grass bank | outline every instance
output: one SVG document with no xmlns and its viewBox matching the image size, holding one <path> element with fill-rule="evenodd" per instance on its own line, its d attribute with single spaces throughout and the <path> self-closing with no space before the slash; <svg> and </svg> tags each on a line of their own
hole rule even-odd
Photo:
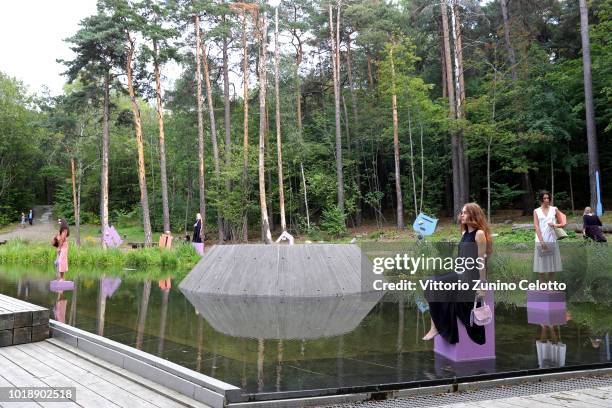
<svg viewBox="0 0 612 408">
<path fill-rule="evenodd" d="M 127 250 L 115 249 L 103 249 L 95 245 L 70 246 L 69 253 L 69 266 L 80 268 L 130 268 L 137 269 L 158 268 L 164 270 L 190 270 L 199 261 L 200 257 L 191 245 L 180 243 L 171 249 L 148 248 Z M 51 266 L 53 266 L 57 251 L 50 245 L 41 243 L 13 240 L 4 245 L 0 245 L 0 264 Z"/>
</svg>

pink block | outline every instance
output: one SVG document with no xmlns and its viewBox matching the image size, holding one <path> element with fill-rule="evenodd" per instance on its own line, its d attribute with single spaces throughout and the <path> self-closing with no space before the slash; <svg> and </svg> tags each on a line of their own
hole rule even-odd
<svg viewBox="0 0 612 408">
<path fill-rule="evenodd" d="M 196 251 L 199 255 L 204 255 L 204 243 L 196 243 L 192 242 L 192 244 Z"/>
<path fill-rule="evenodd" d="M 72 281 L 65 281 L 53 280 L 49 282 L 50 291 L 55 292 L 59 292 L 71 290 L 74 290 L 74 282 Z"/>
<path fill-rule="evenodd" d="M 532 324 L 553 325 L 563 325 L 567 323 L 567 309 L 565 292 L 555 291 L 527 291 L 527 303 L 528 323 Z"/>
<path fill-rule="evenodd" d="M 496 359 L 495 350 L 495 314 L 493 298 L 493 294 L 490 290 L 484 299 L 491 309 L 493 317 L 492 322 L 485 326 L 485 333 L 486 343 L 482 345 L 474 343 L 470 338 L 462 322 L 458 320 L 458 332 L 459 342 L 455 344 L 450 344 L 439 335 L 434 338 L 434 352 L 445 357 L 450 360 L 456 362 L 492 359 Z"/>
</svg>

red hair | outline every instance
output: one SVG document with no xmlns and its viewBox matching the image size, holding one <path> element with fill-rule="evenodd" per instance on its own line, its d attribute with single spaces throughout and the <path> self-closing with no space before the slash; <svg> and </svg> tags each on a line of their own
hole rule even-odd
<svg viewBox="0 0 612 408">
<path fill-rule="evenodd" d="M 486 253 L 491 255 L 492 251 L 492 238 L 490 228 L 486 219 L 484 212 L 480 206 L 476 202 L 464 204 L 465 211 L 467 215 L 467 220 L 465 225 L 464 223 L 461 227 L 463 231 L 467 232 L 468 228 L 468 224 L 474 228 L 480 230 L 484 232 L 487 246 Z"/>
</svg>

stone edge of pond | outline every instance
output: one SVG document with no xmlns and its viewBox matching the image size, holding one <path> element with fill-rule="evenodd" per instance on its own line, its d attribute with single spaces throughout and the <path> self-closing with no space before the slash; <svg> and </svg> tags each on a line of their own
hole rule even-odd
<svg viewBox="0 0 612 408">
<path fill-rule="evenodd" d="M 367 403 L 377 401 L 423 397 L 462 392 L 471 392 L 500 387 L 509 387 L 530 384 L 569 380 L 579 378 L 607 376 L 612 376 L 612 367 L 607 364 L 601 368 L 591 368 L 567 367 L 571 370 L 536 374 L 528 374 L 506 373 L 506 375 L 515 375 L 511 377 L 466 381 L 461 378 L 455 378 L 456 382 L 439 385 L 414 385 L 410 388 L 402 388 L 400 383 L 395 388 L 392 384 L 388 387 L 381 385 L 379 390 L 359 392 L 359 391 L 316 396 L 298 395 L 302 392 L 286 392 L 268 393 L 260 400 L 251 400 L 247 402 L 228 403 L 227 408 L 295 408 L 320 406 L 341 408 L 347 404 Z M 320 390 L 321 393 L 332 390 Z M 356 391 L 361 387 L 355 387 Z M 293 398 L 288 395 L 293 394 Z"/>
<path fill-rule="evenodd" d="M 127 371 L 164 386 L 179 393 L 204 403 L 214 408 L 222 408 L 230 402 L 238 402 L 242 400 L 241 389 L 235 386 L 194 371 L 140 350 L 59 322 L 54 320 L 49 320 L 50 335 L 53 339 L 58 340 L 55 344 L 61 347 L 58 343 L 64 343 L 104 361 L 117 366 Z"/>
</svg>

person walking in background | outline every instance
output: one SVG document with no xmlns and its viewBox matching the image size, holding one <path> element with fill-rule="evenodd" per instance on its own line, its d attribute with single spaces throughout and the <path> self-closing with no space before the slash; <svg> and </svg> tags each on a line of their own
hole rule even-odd
<svg viewBox="0 0 612 408">
<path fill-rule="evenodd" d="M 193 227 L 193 235 L 192 242 L 195 243 L 202 243 L 202 238 L 201 234 L 202 228 L 202 218 L 200 213 L 196 213 L 196 221 Z"/>
<path fill-rule="evenodd" d="M 59 281 L 64 281 L 64 275 L 68 270 L 68 245 L 69 229 L 67 221 L 64 218 L 58 221 L 60 226 L 59 233 L 53 238 L 53 245 L 57 247 L 57 254 L 55 262 L 56 272 Z"/>
<path fill-rule="evenodd" d="M 33 210 L 31 209 L 29 210 L 28 219 L 29 225 L 32 225 L 33 223 Z"/>
<path fill-rule="evenodd" d="M 583 235 L 585 238 L 589 238 L 597 242 L 607 242 L 607 239 L 603 233 L 602 228 L 602 223 L 598 216 L 593 213 L 591 207 L 586 207 L 584 211 L 583 218 Z"/>
<path fill-rule="evenodd" d="M 25 228 L 26 220 L 26 216 L 24 212 L 22 212 L 21 217 L 21 227 L 24 228 Z"/>
<path fill-rule="evenodd" d="M 542 191 L 539 195 L 540 206 L 533 212 L 535 232 L 535 247 L 533 269 L 535 273 L 539 273 L 542 281 L 545 281 L 545 274 L 548 273 L 548 281 L 554 280 L 554 273 L 562 271 L 562 265 L 560 252 L 555 231 L 555 228 L 563 228 L 566 224 L 566 216 L 558 208 L 551 205 L 552 197 L 548 191 Z"/>
</svg>

